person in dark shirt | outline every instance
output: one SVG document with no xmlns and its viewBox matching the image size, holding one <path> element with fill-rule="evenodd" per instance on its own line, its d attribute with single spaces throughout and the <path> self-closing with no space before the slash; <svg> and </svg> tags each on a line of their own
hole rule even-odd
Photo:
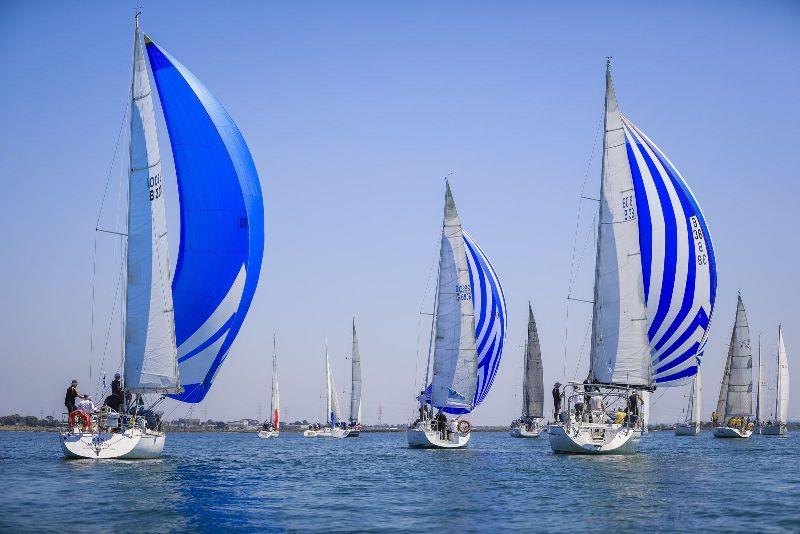
<svg viewBox="0 0 800 534">
<path fill-rule="evenodd" d="M 111 385 L 112 395 L 118 396 L 121 401 L 124 397 L 123 389 L 121 383 L 121 377 L 120 373 L 116 373 L 113 380 Z"/>
<path fill-rule="evenodd" d="M 65 405 L 67 409 L 68 413 L 70 413 L 76 410 L 76 398 L 88 399 L 88 396 L 80 394 L 77 388 L 78 382 L 77 380 L 72 380 L 70 387 L 67 389 L 65 397 Z"/>
<path fill-rule="evenodd" d="M 559 420 L 559 416 L 561 409 L 562 396 L 561 395 L 560 388 L 561 384 L 558 382 L 556 382 L 552 391 L 553 400 L 554 404 L 554 418 L 557 422 Z"/>
</svg>

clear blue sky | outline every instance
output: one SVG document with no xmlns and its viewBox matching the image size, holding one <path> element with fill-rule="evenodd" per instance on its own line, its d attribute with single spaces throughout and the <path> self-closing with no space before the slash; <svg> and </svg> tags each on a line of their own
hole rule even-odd
<svg viewBox="0 0 800 534">
<path fill-rule="evenodd" d="M 211 393 L 193 415 L 220 418 L 257 415 L 257 402 L 267 403 L 272 331 L 278 331 L 282 399 L 290 419 L 317 417 L 323 377 L 323 335 L 328 333 L 340 391 L 346 388 L 350 319 L 355 314 L 363 353 L 365 420 L 374 423 L 380 403 L 386 421 L 406 421 L 411 414 L 416 365 L 419 313 L 441 223 L 444 176 L 453 171 L 452 186 L 463 222 L 494 263 L 504 287 L 510 314 L 510 336 L 495 388 L 473 419 L 479 423 L 506 423 L 519 412 L 519 372 L 528 298 L 533 302 L 544 353 L 546 383 L 562 378 L 565 349 L 565 302 L 580 193 L 602 109 L 604 56 L 613 55 L 617 93 L 623 112 L 660 145 L 688 180 L 707 216 L 719 263 L 719 297 L 704 369 L 704 417 L 708 418 L 716 397 L 739 288 L 743 293 L 754 335 L 763 332 L 765 358 L 774 361 L 777 324 L 783 322 L 793 372 L 791 417 L 800 419 L 800 329 L 797 214 L 800 125 L 800 4 L 793 2 L 546 3 L 526 2 L 308 2 L 143 2 L 142 28 L 208 86 L 237 121 L 253 153 L 264 191 L 267 243 L 261 280 L 250 314 Z M 4 2 L 0 3 L 0 114 L 0 166 L 3 186 L 0 324 L 0 413 L 58 413 L 70 378 L 88 382 L 93 230 L 130 84 L 133 2 Z M 101 237 L 95 342 L 102 345 L 113 292 L 113 238 Z M 579 306 L 572 306 L 567 357 L 568 378 L 573 377 L 589 314 Z M 667 422 L 679 416 L 684 391 L 657 392 L 652 419 Z M 165 185 L 170 204 L 173 257 L 177 239 L 174 178 Z M 116 169 L 102 224 L 112 226 L 119 173 Z M 582 266 L 576 291 L 590 295 L 592 266 Z M 597 152 L 585 188 L 591 196 L 600 187 Z M 112 374 L 119 356 L 111 350 L 104 367 Z M 582 244 L 591 231 L 586 223 L 579 229 Z M 586 373 L 585 355 L 576 376 Z M 172 418 L 188 412 L 179 406 Z"/>
</svg>

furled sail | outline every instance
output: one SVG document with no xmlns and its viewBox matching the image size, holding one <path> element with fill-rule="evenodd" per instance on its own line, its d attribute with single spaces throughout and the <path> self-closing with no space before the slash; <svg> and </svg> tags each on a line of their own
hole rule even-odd
<svg viewBox="0 0 800 534">
<path fill-rule="evenodd" d="M 698 203 L 681 175 L 661 150 L 631 122 L 620 113 L 608 64 L 606 79 L 605 135 L 596 267 L 592 346 L 592 376 L 600 382 L 645 386 L 673 386 L 688 382 L 697 371 L 716 297 L 716 265 L 709 232 Z"/>
<path fill-rule="evenodd" d="M 779 325 L 778 359 L 777 394 L 777 416 L 778 422 L 785 424 L 788 422 L 789 392 L 789 378 L 788 359 L 781 328 Z"/>
<path fill-rule="evenodd" d="M 531 306 L 529 302 L 529 315 L 523 378 L 523 417 L 532 418 L 543 418 L 544 395 L 542 358 L 538 333 Z"/>
<path fill-rule="evenodd" d="M 351 377 L 350 419 L 351 421 L 361 422 L 361 391 L 362 387 L 360 355 L 355 325 L 353 318 L 352 333 Z"/>
<path fill-rule="evenodd" d="M 145 37 L 146 48 L 168 130 L 178 182 L 181 236 L 176 269 L 172 283 L 172 298 L 174 302 L 175 333 L 183 393 L 174 397 L 185 402 L 199 402 L 204 398 L 242 325 L 256 289 L 264 247 L 263 204 L 258 176 L 249 150 L 237 126 L 215 97 L 183 66 L 157 45 Z"/>
<path fill-rule="evenodd" d="M 727 390 L 725 400 L 724 416 L 723 421 L 731 417 L 752 416 L 752 356 L 748 322 L 741 295 L 738 295 L 737 310 L 729 352 L 730 365 L 726 366 L 727 376 Z"/>
<path fill-rule="evenodd" d="M 472 290 L 462 229 L 450 188 L 447 183 L 440 254 L 434 352 L 433 375 L 431 398 L 434 406 L 442 408 L 453 408 L 471 410 L 474 406 L 477 381 L 477 350 L 475 330 L 475 316 L 472 300 Z"/>
<path fill-rule="evenodd" d="M 158 145 L 151 90 L 143 52 L 137 17 L 135 36 L 130 127 L 129 196 L 125 330 L 124 380 L 126 389 L 136 393 L 155 392 L 159 393 L 176 392 L 178 387 L 178 372 L 173 315 L 173 303 L 170 288 L 167 231 L 162 182 L 161 163 Z"/>
</svg>

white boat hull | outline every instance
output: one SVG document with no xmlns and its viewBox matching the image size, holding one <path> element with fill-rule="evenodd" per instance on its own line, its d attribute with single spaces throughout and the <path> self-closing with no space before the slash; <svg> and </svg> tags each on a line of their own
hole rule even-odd
<svg viewBox="0 0 800 534">
<path fill-rule="evenodd" d="M 137 428 L 132 428 L 120 433 L 96 432 L 65 432 L 60 434 L 61 446 L 66 458 L 112 459 L 153 459 L 161 456 L 165 442 L 165 433 L 150 431 L 143 431 Z"/>
<path fill-rule="evenodd" d="M 304 437 L 336 438 L 340 439 L 348 437 L 350 431 L 345 429 L 337 428 L 324 428 L 319 430 L 311 430 L 309 429 L 303 432 Z"/>
<path fill-rule="evenodd" d="M 786 435 L 788 430 L 786 425 L 779 424 L 777 425 L 767 425 L 761 426 L 760 431 L 760 435 L 775 435 L 779 436 L 782 435 Z"/>
<path fill-rule="evenodd" d="M 604 424 L 588 424 L 574 425 L 568 430 L 565 426 L 558 424 L 548 425 L 548 434 L 551 447 L 554 452 L 562 454 L 618 455 L 636 454 L 641 435 L 641 431 L 620 425 Z"/>
<path fill-rule="evenodd" d="M 719 438 L 735 438 L 744 439 L 749 438 L 752 434 L 752 430 L 742 430 L 730 427 L 715 427 L 713 433 L 714 437 Z"/>
<path fill-rule="evenodd" d="M 407 429 L 407 439 L 408 443 L 411 448 L 431 448 L 452 449 L 465 448 L 470 440 L 471 432 L 463 433 L 460 432 L 450 433 L 450 439 L 443 439 L 440 432 L 419 425 L 416 427 Z"/>
<path fill-rule="evenodd" d="M 259 438 L 265 439 L 270 438 L 277 438 L 279 435 L 279 431 L 275 430 L 260 430 L 257 434 Z"/>
<path fill-rule="evenodd" d="M 532 430 L 528 430 L 523 427 L 513 427 L 510 431 L 511 437 L 518 438 L 539 438 L 541 433 L 544 429 L 540 427 L 536 427 Z"/>
<path fill-rule="evenodd" d="M 692 424 L 678 423 L 680 424 L 676 424 L 674 431 L 676 436 L 697 436 L 700 431 L 699 426 Z"/>
</svg>

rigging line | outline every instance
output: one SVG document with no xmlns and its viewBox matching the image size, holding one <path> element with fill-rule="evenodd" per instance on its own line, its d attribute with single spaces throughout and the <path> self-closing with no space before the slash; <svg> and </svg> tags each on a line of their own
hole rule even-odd
<svg viewBox="0 0 800 534">
<path fill-rule="evenodd" d="M 104 363 L 106 358 L 111 331 L 116 312 L 118 299 L 124 270 L 124 265 L 121 265 L 119 273 L 112 306 L 111 314 L 110 314 L 108 327 L 106 333 L 105 343 L 100 365 L 100 369 L 104 369 Z"/>
<path fill-rule="evenodd" d="M 100 222 L 112 175 L 115 164 L 119 146 L 128 112 L 129 102 L 129 98 L 126 96 L 122 120 L 120 126 L 114 150 L 111 164 L 107 178 L 99 209 L 95 227 L 99 227 Z"/>
</svg>

